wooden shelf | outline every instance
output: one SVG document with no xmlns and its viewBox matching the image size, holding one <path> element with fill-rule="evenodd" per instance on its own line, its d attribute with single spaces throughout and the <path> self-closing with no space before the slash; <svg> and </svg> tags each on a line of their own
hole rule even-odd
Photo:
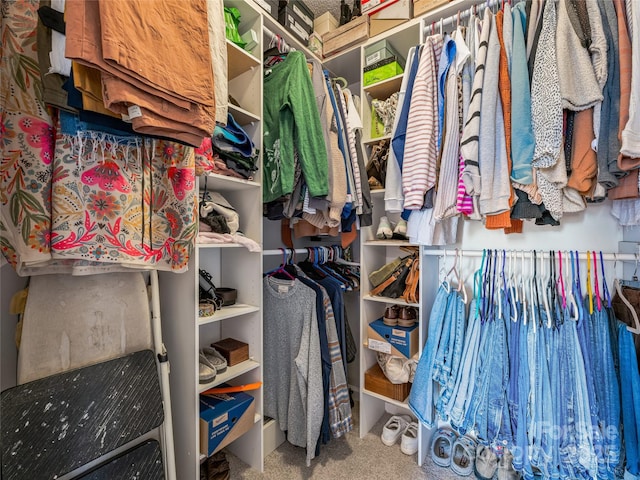
<svg viewBox="0 0 640 480">
<path fill-rule="evenodd" d="M 209 389 L 217 386 L 245 373 L 246 373 L 259 367 L 259 363 L 251 359 L 250 359 L 228 368 L 225 372 L 216 376 L 215 380 L 206 384 L 198 384 L 198 393 L 201 393 Z"/>
<path fill-rule="evenodd" d="M 402 83 L 403 73 L 377 83 L 370 85 L 364 87 L 364 91 L 368 94 L 373 98 L 383 100 L 387 99 L 392 94 L 399 91 Z"/>
<path fill-rule="evenodd" d="M 408 398 L 403 402 L 399 401 L 371 391 L 362 388 L 362 392 L 367 395 L 371 396 L 389 403 L 401 408 L 409 410 L 408 402 Z"/>
<path fill-rule="evenodd" d="M 259 67 L 261 64 L 260 60 L 236 45 L 227 39 L 228 75 L 228 80 L 231 80 L 253 68 Z"/>
<path fill-rule="evenodd" d="M 244 304 L 236 304 L 234 305 L 226 306 L 215 312 L 213 315 L 204 317 L 198 317 L 198 325 L 203 325 L 224 320 L 226 319 L 240 316 L 259 311 L 261 309 L 256 306 Z"/>
<path fill-rule="evenodd" d="M 247 110 L 229 103 L 228 106 L 229 111 L 235 120 L 240 126 L 244 126 L 248 124 L 253 123 L 260 121 L 260 117 Z"/>
<path fill-rule="evenodd" d="M 406 306 L 420 307 L 419 303 L 412 303 L 408 302 L 403 299 L 399 298 L 394 298 L 378 296 L 366 295 L 363 298 L 363 300 L 389 304 L 394 304 Z"/>
<path fill-rule="evenodd" d="M 207 178 L 207 185 L 209 189 L 222 191 L 229 190 L 259 189 L 260 183 L 253 180 L 249 180 L 218 174 L 213 173 L 199 176 L 200 182 L 200 187 L 204 189 L 204 179 Z M 256 172 L 257 175 L 260 175 L 260 172 Z"/>
<path fill-rule="evenodd" d="M 363 140 L 364 145 L 373 145 L 378 143 L 383 140 L 390 140 L 392 136 L 389 134 L 390 135 L 386 135 L 374 138 L 371 138 Z"/>
<path fill-rule="evenodd" d="M 389 240 L 373 240 L 367 241 L 362 244 L 365 246 L 388 247 L 417 247 L 418 245 L 413 244 L 406 240 L 395 240 L 391 239 Z"/>
</svg>

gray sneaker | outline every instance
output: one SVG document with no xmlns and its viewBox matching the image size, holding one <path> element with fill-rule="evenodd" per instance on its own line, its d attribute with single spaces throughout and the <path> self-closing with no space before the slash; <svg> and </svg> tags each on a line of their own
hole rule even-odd
<svg viewBox="0 0 640 480">
<path fill-rule="evenodd" d="M 199 356 L 199 383 L 204 384 L 209 383 L 215 380 L 217 372 L 216 368 L 212 365 L 206 357 L 201 353 Z"/>
<path fill-rule="evenodd" d="M 206 358 L 215 368 L 218 374 L 225 372 L 227 368 L 227 362 L 225 358 L 215 348 L 211 347 L 205 347 L 200 351 Z"/>
</svg>

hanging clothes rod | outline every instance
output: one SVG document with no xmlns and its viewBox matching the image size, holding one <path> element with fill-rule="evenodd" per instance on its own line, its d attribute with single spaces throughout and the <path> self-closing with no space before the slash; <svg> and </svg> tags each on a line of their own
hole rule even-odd
<svg viewBox="0 0 640 480">
<path fill-rule="evenodd" d="M 293 249 L 287 248 L 284 249 L 266 250 L 262 251 L 263 255 L 283 255 L 283 250 L 285 254 L 290 254 L 292 250 Z M 304 248 L 300 248 L 293 251 L 297 254 L 301 254 L 308 253 L 308 250 Z"/>
<path fill-rule="evenodd" d="M 439 30 L 442 26 L 450 24 L 450 25 L 454 26 L 458 20 L 462 20 L 471 16 L 471 14 L 474 10 L 480 15 L 485 7 L 492 8 L 503 4 L 505 0 L 488 0 L 486 1 L 473 3 L 470 7 L 458 10 L 458 12 L 448 17 L 444 17 L 437 21 L 434 21 L 425 26 L 424 31 L 425 34 L 429 35 L 432 27 Z"/>
<path fill-rule="evenodd" d="M 273 32 L 267 27 L 263 25 L 263 32 L 270 38 L 269 45 L 277 47 L 279 51 L 284 52 L 294 51 L 295 49 L 290 46 L 281 35 L 277 34 Z M 271 44 L 275 42 L 275 45 L 271 45 Z"/>
<path fill-rule="evenodd" d="M 424 249 L 423 256 L 430 256 L 449 257 L 453 258 L 458 254 L 462 254 L 462 257 L 481 257 L 490 250 L 448 250 Z M 640 255 L 627 253 L 603 253 L 602 257 L 604 261 L 640 261 Z M 524 254 L 525 259 L 533 257 L 533 250 L 522 250 L 494 249 L 494 251 L 502 252 L 505 251 L 508 255 L 515 252 L 517 258 L 521 258 Z M 537 259 L 543 258 L 548 259 L 550 255 L 548 250 L 535 250 Z M 587 260 L 587 252 L 578 252 L 578 257 L 582 260 Z M 600 257 L 600 251 L 595 250 L 598 260 Z M 564 254 L 567 250 L 559 250 Z M 558 250 L 553 250 L 557 254 Z M 594 251 L 590 251 L 592 256 Z"/>
</svg>

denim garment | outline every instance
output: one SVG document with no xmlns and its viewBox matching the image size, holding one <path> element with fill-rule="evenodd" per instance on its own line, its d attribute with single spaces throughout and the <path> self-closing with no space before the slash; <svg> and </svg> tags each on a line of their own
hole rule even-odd
<svg viewBox="0 0 640 480">
<path fill-rule="evenodd" d="M 215 126 L 212 138 L 213 145 L 223 152 L 236 153 L 248 158 L 253 156 L 254 152 L 254 145 L 251 139 L 243 129 L 237 123 L 231 114 L 232 113 L 228 113 L 227 122 L 226 126 L 218 124 Z"/>
<path fill-rule="evenodd" d="M 620 387 L 615 369 L 612 347 L 611 331 L 609 324 L 609 316 L 605 308 L 599 311 L 594 307 L 593 315 L 589 315 L 592 328 L 591 333 L 591 347 L 593 363 L 595 389 L 599 415 L 599 423 L 603 437 L 603 445 L 604 463 L 599 465 L 599 475 L 606 478 L 615 471 L 620 459 L 620 436 L 619 432 L 620 418 Z"/>
<path fill-rule="evenodd" d="M 123 142 L 124 141 L 140 138 L 142 137 L 137 134 L 117 128 L 112 128 L 106 125 L 87 122 L 80 120 L 78 115 L 63 110 L 59 110 L 60 130 L 63 134 L 74 136 L 81 132 L 93 131 L 97 135 L 106 134 L 118 137 L 122 137 Z"/>
<path fill-rule="evenodd" d="M 435 425 L 434 410 L 434 383 L 432 379 L 432 373 L 438 341 L 441 335 L 444 321 L 449 302 L 452 297 L 448 285 L 442 284 L 439 288 L 430 314 L 427 340 L 417 366 L 413 385 L 410 392 L 409 401 L 409 407 L 421 423 L 430 429 Z"/>
<path fill-rule="evenodd" d="M 516 322 L 511 321 L 511 311 L 506 321 L 508 333 L 509 380 L 507 391 L 507 400 L 509 411 L 509 415 L 511 422 L 511 429 L 514 436 L 512 443 L 509 447 L 513 451 L 513 446 L 517 443 L 516 436 L 517 435 L 519 403 L 519 390 L 521 385 L 519 377 L 519 373 L 521 364 L 520 339 L 521 330 L 520 325 L 522 321 L 522 306 L 519 302 L 511 307 L 516 315 Z"/>
<path fill-rule="evenodd" d="M 552 447 L 551 430 L 553 423 L 553 406 L 549 366 L 547 355 L 547 346 L 551 331 L 545 326 L 538 326 L 535 336 L 534 364 L 534 387 L 535 403 L 533 407 L 533 416 L 532 420 L 533 434 L 530 445 L 531 465 L 539 469 L 547 479 L 551 473 Z M 547 325 L 547 315 L 543 308 L 536 307 L 536 313 L 541 325 Z"/>
<path fill-rule="evenodd" d="M 445 408 L 451 398 L 460 366 L 465 337 L 466 323 L 466 310 L 464 302 L 459 292 L 456 291 L 449 306 L 446 321 L 451 323 L 448 346 L 445 352 L 444 361 L 440 367 L 441 392 L 436 404 L 436 409 L 438 413 L 443 419 L 447 418 Z"/>
<path fill-rule="evenodd" d="M 519 346 L 517 350 L 517 382 L 518 386 L 517 407 L 517 421 L 516 428 L 514 432 L 515 442 L 515 448 L 512 449 L 514 456 L 513 465 L 516 470 L 532 471 L 529 462 L 529 443 L 527 435 L 530 418 L 529 403 L 530 385 L 529 376 L 530 378 L 529 351 L 529 332 L 532 328 L 531 323 L 525 324 L 522 317 L 522 306 L 520 304 L 517 324 L 519 332 Z"/>
<path fill-rule="evenodd" d="M 620 376 L 622 400 L 622 417 L 624 428 L 626 456 L 626 465 L 625 478 L 640 477 L 640 453 L 639 448 L 640 426 L 640 377 L 633 337 L 621 321 L 618 328 L 618 335 L 620 366 Z"/>
<path fill-rule="evenodd" d="M 470 403 L 472 394 L 478 377 L 478 356 L 480 345 L 480 340 L 481 324 L 476 307 L 478 299 L 474 299 L 470 306 L 470 317 L 466 334 L 459 367 L 455 384 L 451 396 L 444 410 L 444 417 L 449 419 L 457 431 L 464 421 L 466 410 Z"/>
<path fill-rule="evenodd" d="M 452 330 L 455 319 L 453 316 L 454 309 L 452 304 L 453 298 L 452 292 L 449 292 L 450 300 L 448 301 L 446 310 L 444 314 L 444 319 L 441 332 L 440 337 L 436 342 L 436 348 L 434 361 L 432 369 L 432 380 L 441 386 L 446 385 L 446 374 L 444 371 L 444 366 L 450 345 L 450 338 L 452 338 Z"/>
</svg>

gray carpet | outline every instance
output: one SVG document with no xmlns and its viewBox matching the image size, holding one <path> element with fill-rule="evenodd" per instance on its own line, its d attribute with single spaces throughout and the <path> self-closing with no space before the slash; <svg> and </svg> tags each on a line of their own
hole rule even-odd
<svg viewBox="0 0 640 480">
<path fill-rule="evenodd" d="M 427 455 L 423 467 L 418 467 L 416 455 L 408 456 L 402 453 L 398 444 L 392 447 L 385 446 L 379 439 L 384 424 L 391 415 L 387 414 L 383 416 L 365 438 L 360 439 L 357 427 L 343 438 L 335 439 L 321 448 L 320 455 L 313 460 L 310 467 L 305 467 L 305 450 L 285 442 L 265 459 L 263 475 L 252 469 L 228 452 L 227 455 L 231 470 L 231 480 L 238 479 L 248 480 L 261 479 L 285 480 L 294 479 L 359 479 L 376 480 L 402 479 L 413 480 L 421 479 L 438 480 L 447 480 L 460 478 L 448 469 L 436 466 Z M 354 419 L 358 418 L 357 405 L 354 411 Z"/>
</svg>

